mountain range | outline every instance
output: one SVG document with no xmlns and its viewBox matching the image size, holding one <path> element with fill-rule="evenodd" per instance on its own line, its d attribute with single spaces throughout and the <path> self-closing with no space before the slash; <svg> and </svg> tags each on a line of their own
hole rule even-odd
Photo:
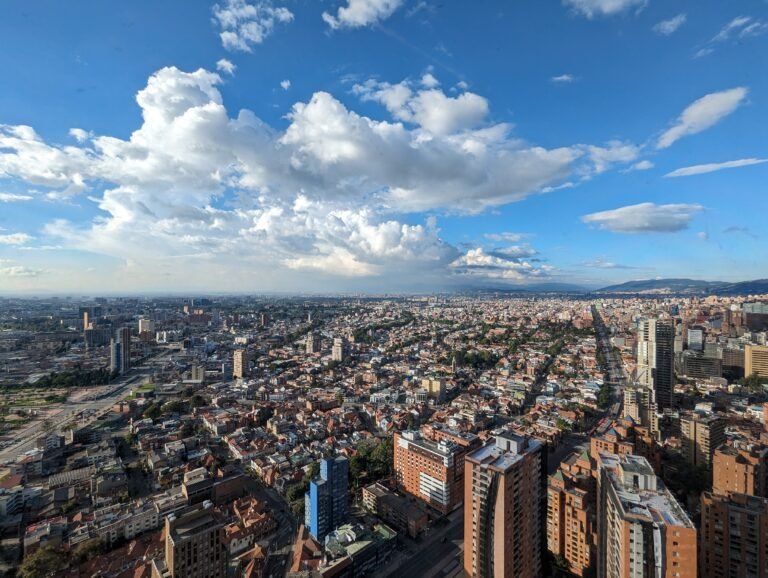
<svg viewBox="0 0 768 578">
<path fill-rule="evenodd" d="M 652 279 L 632 281 L 599 289 L 594 292 L 599 293 L 622 294 L 644 294 L 711 295 L 722 296 L 768 294 L 768 279 L 761 279 L 732 283 L 728 282 L 708 281 L 688 279 Z"/>
</svg>

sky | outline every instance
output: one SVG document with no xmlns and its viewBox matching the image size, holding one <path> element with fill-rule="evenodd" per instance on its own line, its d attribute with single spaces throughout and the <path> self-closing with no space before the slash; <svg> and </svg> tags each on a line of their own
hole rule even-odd
<svg viewBox="0 0 768 578">
<path fill-rule="evenodd" d="M 630 280 L 667 277 L 735 281 L 768 277 L 768 3 L 764 0 L 274 0 L 134 0 L 120 3 L 77 0 L 10 0 L 0 19 L 0 169 L 0 293 L 96 293 L 427 292 L 483 287 L 605 286 Z"/>
</svg>

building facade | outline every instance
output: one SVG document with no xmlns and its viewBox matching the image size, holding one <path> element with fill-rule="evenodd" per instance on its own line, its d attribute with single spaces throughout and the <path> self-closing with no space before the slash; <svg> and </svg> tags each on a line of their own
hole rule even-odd
<svg viewBox="0 0 768 578">
<path fill-rule="evenodd" d="M 345 523 L 349 516 L 348 493 L 348 459 L 343 457 L 321 459 L 320 476 L 310 481 L 309 491 L 305 494 L 305 525 L 315 539 L 322 540 L 332 531 Z"/>
<path fill-rule="evenodd" d="M 542 561 L 544 538 L 546 457 L 543 442 L 505 432 L 497 436 L 484 446 L 468 455 L 465 461 L 466 473 L 464 523 L 464 571 L 470 578 L 537 578 L 543 575 Z"/>
</svg>

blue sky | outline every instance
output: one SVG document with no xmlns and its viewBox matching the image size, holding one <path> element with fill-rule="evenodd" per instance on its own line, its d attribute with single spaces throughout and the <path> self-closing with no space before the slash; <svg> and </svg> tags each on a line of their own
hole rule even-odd
<svg viewBox="0 0 768 578">
<path fill-rule="evenodd" d="M 480 285 L 517 286 L 565 283 L 596 287 L 637 278 L 674 277 L 732 280 L 768 277 L 766 184 L 768 180 L 768 3 L 762 0 L 537 0 L 449 2 L 422 0 L 241 0 L 114 3 L 42 0 L 6 4 L 0 28 L 6 48 L 0 59 L 0 292 L 315 291 L 428 291 Z"/>
</svg>

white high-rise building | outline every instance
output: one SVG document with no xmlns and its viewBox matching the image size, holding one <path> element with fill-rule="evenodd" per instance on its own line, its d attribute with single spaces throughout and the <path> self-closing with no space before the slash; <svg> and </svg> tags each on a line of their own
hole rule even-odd
<svg viewBox="0 0 768 578">
<path fill-rule="evenodd" d="M 344 362 L 344 357 L 345 347 L 344 338 L 338 337 L 334 339 L 332 350 L 332 360 L 338 362 Z"/>
</svg>

